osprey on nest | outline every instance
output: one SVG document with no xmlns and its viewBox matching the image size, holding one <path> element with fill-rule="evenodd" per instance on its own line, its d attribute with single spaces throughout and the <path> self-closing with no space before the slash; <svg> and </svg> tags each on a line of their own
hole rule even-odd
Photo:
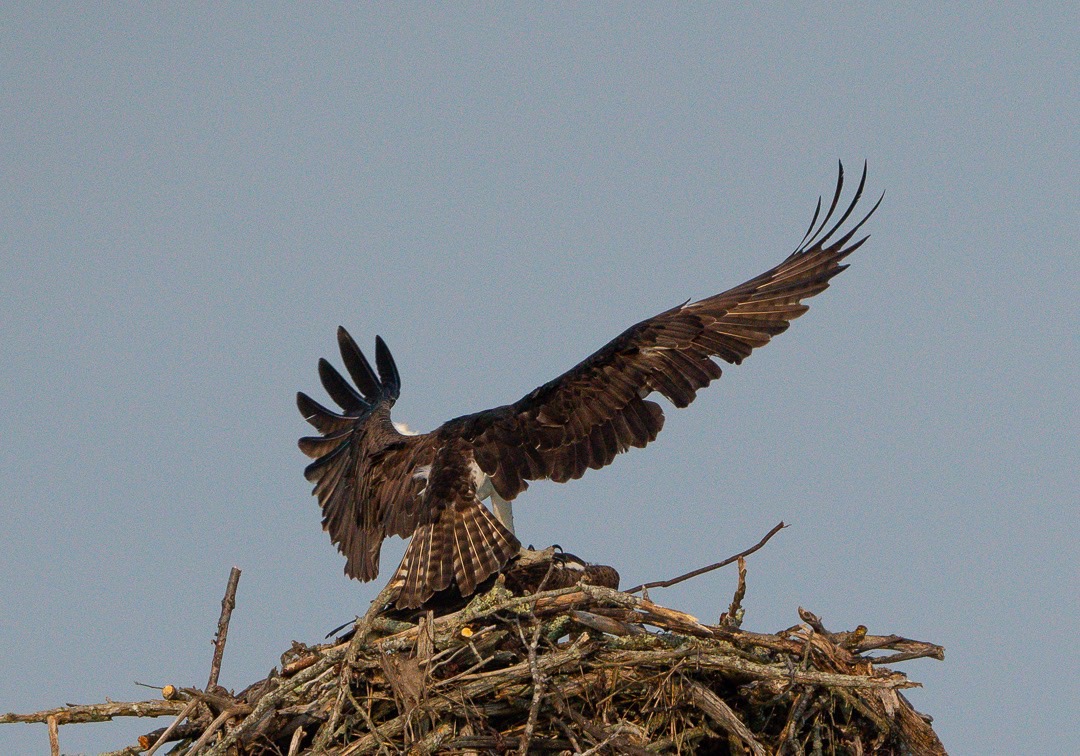
<svg viewBox="0 0 1080 756">
<path fill-rule="evenodd" d="M 331 411 L 301 392 L 296 397 L 301 414 L 323 435 L 299 439 L 300 450 L 316 460 L 304 470 L 323 509 L 323 526 L 346 559 L 345 574 L 366 581 L 378 576 L 381 542 L 388 536 L 413 537 L 394 576 L 397 608 L 415 608 L 454 582 L 465 597 L 519 552 L 510 503 L 533 480 L 567 481 L 611 463 L 617 454 L 653 441 L 665 422 L 662 408 L 646 397 L 657 391 L 678 408 L 688 406 L 698 390 L 722 375 L 714 357 L 736 365 L 808 309 L 801 301 L 826 289 L 830 279 L 848 266 L 839 263 L 867 239 L 850 240 L 877 208 L 882 199 L 852 228 L 833 240 L 860 200 L 866 178 L 866 165 L 853 200 L 836 223 L 824 231 L 837 207 L 843 185 L 842 164 L 832 204 L 819 226 L 821 199 L 799 248 L 775 268 L 721 294 L 673 308 L 634 325 L 578 365 L 514 403 L 449 420 L 431 433 L 408 436 L 391 421 L 391 409 L 400 392 L 400 377 L 387 345 L 376 336 L 375 372 L 344 327 L 337 331 L 342 360 L 355 388 L 325 358 L 319 361 L 319 374 L 326 391 L 343 412 Z M 490 497 L 494 514 L 480 502 Z"/>
</svg>

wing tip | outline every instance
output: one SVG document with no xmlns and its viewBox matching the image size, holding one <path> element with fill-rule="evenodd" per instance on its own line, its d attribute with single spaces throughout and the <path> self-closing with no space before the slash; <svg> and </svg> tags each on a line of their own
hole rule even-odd
<svg viewBox="0 0 1080 756">
<path fill-rule="evenodd" d="M 815 224 L 820 213 L 822 200 L 820 196 L 809 228 L 792 256 L 799 257 L 809 254 L 817 250 L 826 250 L 842 256 L 854 251 L 854 246 L 845 249 L 844 245 L 875 212 L 881 204 L 885 195 L 884 191 L 868 212 L 849 230 L 838 240 L 826 248 L 825 244 L 836 234 L 851 215 L 862 198 L 868 176 L 868 160 L 864 158 L 864 164 L 858 185 L 851 201 L 839 219 L 830 228 L 828 225 L 840 201 L 845 181 L 845 174 L 842 160 L 838 160 L 838 174 L 834 195 L 827 212 L 815 229 Z"/>
</svg>

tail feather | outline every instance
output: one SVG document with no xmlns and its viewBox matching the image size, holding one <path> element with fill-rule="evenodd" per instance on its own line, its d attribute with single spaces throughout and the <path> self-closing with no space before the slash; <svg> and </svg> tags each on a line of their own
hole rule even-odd
<svg viewBox="0 0 1080 756">
<path fill-rule="evenodd" d="M 435 593 L 449 587 L 452 580 L 456 582 L 462 595 L 467 596 L 474 592 L 477 585 L 502 568 L 520 549 L 520 543 L 495 517 L 491 512 L 477 501 L 473 499 L 445 507 L 437 519 L 417 529 L 391 582 L 395 587 L 397 609 L 420 607 Z"/>
</svg>

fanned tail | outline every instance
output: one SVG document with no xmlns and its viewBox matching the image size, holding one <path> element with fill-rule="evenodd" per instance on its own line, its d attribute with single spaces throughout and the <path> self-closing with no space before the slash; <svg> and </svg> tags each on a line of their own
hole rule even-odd
<svg viewBox="0 0 1080 756">
<path fill-rule="evenodd" d="M 455 581 L 463 597 L 472 594 L 477 585 L 502 568 L 520 549 L 520 542 L 497 519 L 490 511 L 476 500 L 472 499 L 456 502 L 443 508 L 436 519 L 418 527 L 391 582 L 396 596 L 396 607 L 402 609 L 419 607 L 437 592 L 446 589 Z"/>
</svg>

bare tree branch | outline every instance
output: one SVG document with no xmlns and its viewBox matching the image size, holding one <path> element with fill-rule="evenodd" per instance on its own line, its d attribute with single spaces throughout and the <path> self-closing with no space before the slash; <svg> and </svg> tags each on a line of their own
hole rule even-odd
<svg viewBox="0 0 1080 756">
<path fill-rule="evenodd" d="M 221 612 L 218 624 L 214 652 L 209 679 L 206 688 L 209 693 L 217 685 L 232 611 L 235 607 L 235 598 L 239 579 L 242 571 L 234 565 L 231 569 L 225 594 L 221 603 Z"/>
<path fill-rule="evenodd" d="M 660 588 L 669 587 L 689 579 L 723 567 L 751 554 L 763 547 L 776 533 L 788 526 L 782 521 L 768 532 L 757 544 L 746 550 L 714 564 L 694 570 L 685 574 L 669 580 L 652 582 L 636 586 L 625 591 L 627 593 L 635 593 L 652 588 Z"/>
</svg>

